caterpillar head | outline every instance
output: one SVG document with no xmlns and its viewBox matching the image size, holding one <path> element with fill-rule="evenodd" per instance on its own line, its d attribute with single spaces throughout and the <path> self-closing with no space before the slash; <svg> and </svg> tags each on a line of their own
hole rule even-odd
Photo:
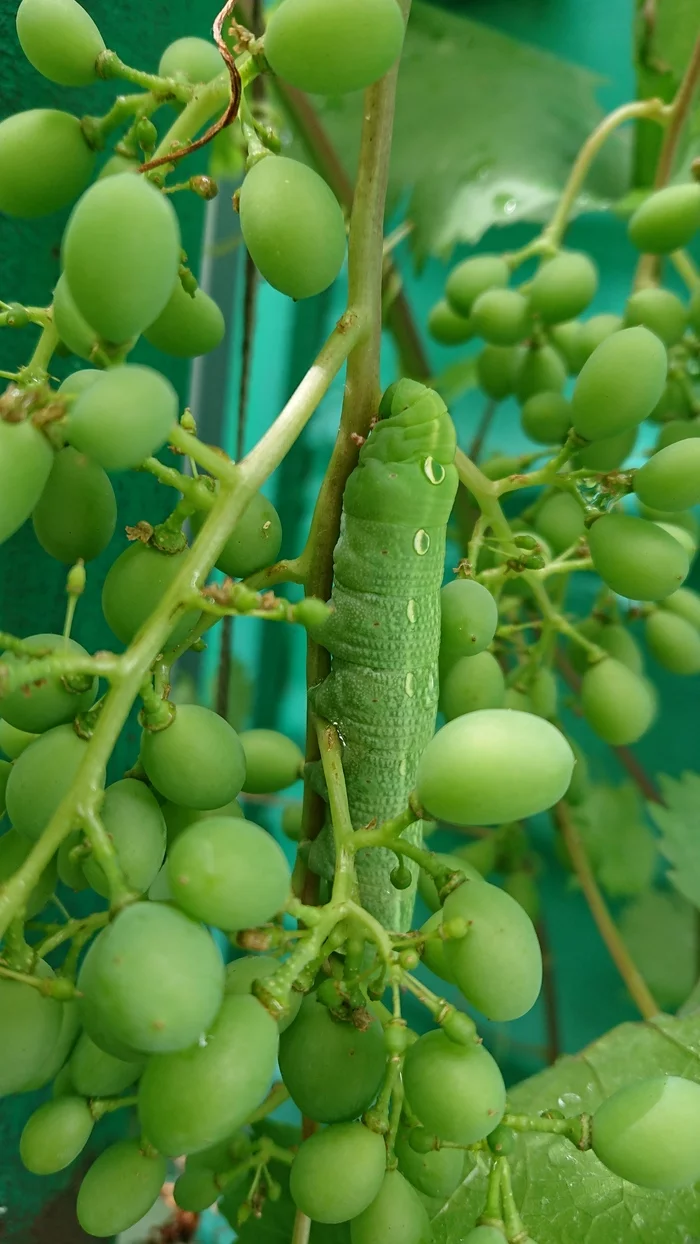
<svg viewBox="0 0 700 1244">
<path fill-rule="evenodd" d="M 405 462 L 419 462 L 429 456 L 446 466 L 454 460 L 456 439 L 451 417 L 441 397 L 435 391 L 416 381 L 405 378 L 393 384 L 384 393 L 379 407 L 378 420 L 361 452 L 361 460 L 373 457 L 384 461 Z"/>
</svg>

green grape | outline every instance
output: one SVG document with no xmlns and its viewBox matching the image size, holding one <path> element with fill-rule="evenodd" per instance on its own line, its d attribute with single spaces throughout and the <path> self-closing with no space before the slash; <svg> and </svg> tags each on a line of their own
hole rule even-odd
<svg viewBox="0 0 700 1244">
<path fill-rule="evenodd" d="M 352 1022 L 333 1018 L 327 1008 L 310 995 L 303 1003 L 297 1019 L 281 1037 L 279 1055 L 280 1072 L 292 1099 L 302 1113 L 318 1122 L 329 1123 L 348 1121 L 361 1115 L 374 1100 L 384 1074 L 385 1052 L 381 1025 L 375 1021 L 366 1030 L 356 1028 Z"/>
<path fill-rule="evenodd" d="M 19 1148 L 20 1157 L 27 1170 L 37 1175 L 49 1175 L 63 1170 L 73 1162 L 83 1150 L 89 1139 L 95 1122 L 86 1101 L 82 1097 L 67 1095 L 43 1104 L 29 1117 L 20 1137 Z"/>
<path fill-rule="evenodd" d="M 107 1053 L 94 1043 L 86 1032 L 82 1032 L 72 1052 L 69 1062 L 71 1081 L 75 1092 L 85 1098 L 116 1096 L 132 1085 L 141 1075 L 146 1061 L 144 1057 L 136 1061 L 125 1061 Z"/>
<path fill-rule="evenodd" d="M 655 521 L 668 522 L 678 527 L 684 528 L 696 544 L 700 541 L 700 523 L 691 510 L 675 512 L 660 510 L 648 507 L 640 503 L 639 510 L 642 517 Z"/>
<path fill-rule="evenodd" d="M 667 423 L 678 420 L 686 420 L 690 418 L 692 411 L 688 393 L 684 386 L 677 379 L 670 377 L 657 404 L 648 417 L 655 422 L 662 423 Z"/>
<path fill-rule="evenodd" d="M 223 72 L 225 67 L 220 52 L 214 43 L 198 37 L 189 36 L 177 39 L 166 48 L 161 57 L 158 68 L 159 76 L 183 79 L 191 83 L 207 83 Z"/>
<path fill-rule="evenodd" d="M 532 709 L 537 715 L 546 718 L 553 718 L 557 713 L 558 689 L 556 677 L 552 670 L 547 668 L 540 668 L 530 682 L 528 691 Z"/>
<path fill-rule="evenodd" d="M 507 875 L 504 882 L 504 891 L 522 907 L 530 920 L 534 923 L 538 920 L 541 913 L 541 905 L 539 891 L 532 873 L 523 869 L 512 872 Z"/>
<path fill-rule="evenodd" d="M 638 434 L 637 426 L 627 429 L 612 437 L 608 437 L 597 440 L 577 452 L 574 458 L 575 466 L 593 472 L 605 472 L 614 470 L 621 466 L 634 448 Z"/>
<path fill-rule="evenodd" d="M 24 1091 L 25 1086 L 39 1076 L 51 1057 L 61 1033 L 63 1004 L 52 997 L 44 995 L 33 987 L 10 979 L 0 978 L 0 1046 L 2 1053 L 0 1064 L 0 1097 Z M 33 973 L 42 977 L 53 976 L 53 971 L 40 960 Z"/>
<path fill-rule="evenodd" d="M 452 870 L 461 871 L 469 881 L 482 881 L 482 874 L 463 857 L 456 854 L 444 853 L 436 853 L 436 859 L 447 868 Z M 418 892 L 429 909 L 434 913 L 440 910 L 441 906 L 434 880 L 428 873 L 421 869 L 419 873 L 418 884 Z"/>
<path fill-rule="evenodd" d="M 581 503 L 571 493 L 564 491 L 555 491 L 549 495 L 538 509 L 534 521 L 535 531 L 546 540 L 555 554 L 559 554 L 578 542 L 585 534 L 585 512 Z"/>
<path fill-rule="evenodd" d="M 418 767 L 416 786 L 420 802 L 431 817 L 457 825 L 501 824 L 533 815 L 550 807 L 562 797 L 570 782 L 574 758 L 567 740 L 551 723 L 530 714 L 501 709 L 476 711 L 455 719 L 440 729 L 423 752 Z"/>
<path fill-rule="evenodd" d="M 41 496 L 32 514 L 32 522 L 37 539 L 44 550 L 51 556 L 67 565 L 73 565 L 79 559 L 88 562 L 97 557 L 108 545 L 116 528 L 117 506 L 113 487 L 103 469 L 73 448 L 67 446 L 55 455 L 51 472 Z"/>
<path fill-rule="evenodd" d="M 161 806 L 161 810 L 166 826 L 168 849 L 182 832 L 200 820 L 218 816 L 236 817 L 244 818 L 244 813 L 239 803 L 235 800 L 219 808 L 208 810 L 199 810 L 183 807 L 166 800 Z"/>
<path fill-rule="evenodd" d="M 216 562 L 216 567 L 231 578 L 244 578 L 275 562 L 279 554 L 282 540 L 281 523 L 274 504 L 260 492 L 254 494 L 239 519 L 233 532 L 229 537 Z M 190 518 L 195 535 L 200 531 L 207 516 L 198 510 Z"/>
<path fill-rule="evenodd" d="M 54 456 L 49 442 L 31 421 L 9 422 L 0 418 L 0 543 L 4 542 L 19 529 L 30 515 L 41 495 L 51 470 Z"/>
<path fill-rule="evenodd" d="M 36 1072 L 23 1086 L 22 1092 L 35 1091 L 46 1086 L 65 1070 L 68 1058 L 78 1036 L 80 1028 L 80 1018 L 77 1003 L 73 1001 L 62 1002 L 61 1024 L 58 1037 L 49 1055 Z M 72 1085 L 66 1082 L 64 1095 L 73 1093 Z"/>
<path fill-rule="evenodd" d="M 437 1198 L 443 1201 L 451 1196 L 462 1181 L 465 1166 L 464 1153 L 458 1149 L 444 1148 L 432 1150 L 425 1154 L 416 1153 L 409 1143 L 408 1135 L 409 1130 L 405 1125 L 401 1125 L 396 1136 L 395 1151 L 401 1173 L 413 1187 L 426 1196 Z"/>
<path fill-rule="evenodd" d="M 30 839 L 37 840 L 74 782 L 88 745 L 85 739 L 81 739 L 70 724 L 56 726 L 39 737 L 14 763 L 6 791 L 7 812 L 16 830 Z"/>
<path fill-rule="evenodd" d="M 528 399 L 521 411 L 521 420 L 523 431 L 538 444 L 552 445 L 565 440 L 572 423 L 572 415 L 570 403 L 562 394 L 543 391 L 534 395 Z"/>
<path fill-rule="evenodd" d="M 700 185 L 694 182 L 690 184 L 671 186 L 654 192 L 638 207 L 629 221 L 628 234 L 634 246 L 642 252 L 657 254 L 668 253 L 686 246 L 700 227 Z"/>
<path fill-rule="evenodd" d="M 581 703 L 585 719 L 598 736 L 613 745 L 626 745 L 637 741 L 649 728 L 653 721 L 656 711 L 655 701 L 645 680 L 615 658 L 607 658 L 589 667 L 583 676 L 581 687 Z"/>
<path fill-rule="evenodd" d="M 496 289 L 504 289 L 509 283 L 510 271 L 507 261 L 499 255 L 484 255 L 474 256 L 462 262 L 453 269 L 448 278 L 446 286 L 446 298 L 456 313 L 462 316 L 469 316 L 476 299 L 485 292 Z"/>
<path fill-rule="evenodd" d="M 479 710 L 502 707 L 505 694 L 504 676 L 498 661 L 490 651 L 483 651 L 474 656 L 460 657 L 441 679 L 440 692 L 440 708 L 448 721 L 464 714 Z"/>
<path fill-rule="evenodd" d="M 32 848 L 32 843 L 12 828 L 0 835 L 0 885 L 9 880 L 25 861 Z M 45 907 L 54 892 L 57 876 L 56 861 L 52 860 L 41 873 L 39 880 L 29 893 L 25 901 L 25 918 L 31 920 Z"/>
<path fill-rule="evenodd" d="M 89 360 L 95 347 L 99 347 L 99 341 L 94 331 L 86 322 L 76 306 L 63 273 L 55 286 L 53 298 L 53 320 L 61 340 L 68 350 L 82 359 Z"/>
<path fill-rule="evenodd" d="M 265 1095 L 275 1069 L 278 1043 L 277 1025 L 254 996 L 227 995 L 205 1039 L 177 1052 L 155 1054 L 150 1058 L 140 1082 L 138 1108 L 143 1132 L 159 1150 L 170 1157 L 195 1152 L 224 1139 L 241 1126 Z"/>
<path fill-rule="evenodd" d="M 378 1195 L 385 1176 L 386 1162 L 386 1149 L 383 1137 L 357 1121 L 332 1124 L 303 1141 L 295 1156 L 290 1173 L 290 1191 L 297 1208 L 315 1222 L 333 1224 L 345 1222 L 362 1213 Z"/>
<path fill-rule="evenodd" d="M 636 1081 L 618 1090 L 595 1111 L 592 1122 L 592 1148 L 599 1160 L 617 1176 L 643 1187 L 671 1190 L 695 1183 L 700 1177 L 700 1084 L 677 1076 L 659 1076 Z"/>
<path fill-rule="evenodd" d="M 292 841 L 300 841 L 302 836 L 303 822 L 303 805 L 299 803 L 285 805 L 282 811 L 281 822 L 281 828 L 284 835 Z"/>
<path fill-rule="evenodd" d="M 152 613 L 181 570 L 188 551 L 171 554 L 165 553 L 153 546 L 135 542 L 115 560 L 106 576 L 102 593 L 102 608 L 105 619 L 116 637 L 125 645 L 129 644 Z M 167 640 L 167 646 L 174 647 L 181 644 L 200 616 L 197 610 L 187 610 L 174 626 Z"/>
<path fill-rule="evenodd" d="M 54 1079 L 51 1089 L 52 1100 L 56 1100 L 65 1096 L 72 1096 L 74 1092 L 70 1078 L 70 1070 L 68 1064 L 65 1064 L 60 1070 Z"/>
<path fill-rule="evenodd" d="M 676 295 L 665 289 L 651 287 L 634 291 L 628 298 L 625 309 L 625 326 L 642 325 L 649 329 L 668 347 L 677 344 L 683 336 L 687 323 L 687 309 Z"/>
<path fill-rule="evenodd" d="M 301 775 L 304 762 L 304 756 L 297 744 L 279 732 L 265 729 L 251 729 L 239 735 L 245 756 L 246 774 L 243 790 L 248 793 L 267 794 L 278 792 L 292 785 Z"/>
<path fill-rule="evenodd" d="M 33 109 L 11 115 L 0 123 L 0 211 L 14 217 L 35 218 L 50 214 L 64 207 L 80 195 L 92 177 L 95 155 L 85 140 L 79 119 L 65 112 L 51 109 Z"/>
<path fill-rule="evenodd" d="M 440 938 L 432 938 L 425 942 L 421 954 L 423 963 L 441 979 L 451 984 L 455 984 L 454 978 L 447 964 L 444 951 L 445 941 Z M 438 908 L 421 927 L 421 932 L 432 935 L 442 924 L 443 916 L 442 909 Z"/>
<path fill-rule="evenodd" d="M 277 971 L 282 965 L 280 961 L 269 955 L 248 955 L 230 962 L 226 969 L 225 994 L 245 995 L 250 993 L 254 980 L 263 980 Z M 291 992 L 289 1011 L 278 1023 L 279 1033 L 284 1032 L 296 1018 L 302 1003 L 302 994 L 295 990 Z"/>
<path fill-rule="evenodd" d="M 594 297 L 598 286 L 598 274 L 596 266 L 587 255 L 577 252 L 565 252 L 543 262 L 531 282 L 528 289 L 530 310 L 536 312 L 545 324 L 555 324 L 570 320 L 580 314 L 590 303 Z"/>
<path fill-rule="evenodd" d="M 700 631 L 690 622 L 674 613 L 667 610 L 656 610 L 646 619 L 645 636 L 648 647 L 659 663 L 670 672 L 682 675 L 692 675 L 700 672 Z"/>
<path fill-rule="evenodd" d="M 242 788 L 245 775 L 245 756 L 238 734 L 226 720 L 211 710 L 196 704 L 180 704 L 175 710 L 174 718 L 166 728 L 153 731 L 144 728 L 141 743 L 141 761 L 152 785 L 167 799 L 184 806 L 203 810 L 219 808 L 237 796 Z"/>
<path fill-rule="evenodd" d="M 667 366 L 666 349 L 660 340 L 645 327 L 624 328 L 605 339 L 593 352 L 581 370 L 575 385 L 572 398 L 574 429 L 587 440 L 596 440 L 610 437 L 642 422 L 656 406 L 666 384 Z"/>
<path fill-rule="evenodd" d="M 173 1195 L 176 1205 L 188 1213 L 201 1214 L 219 1199 L 222 1189 L 214 1173 L 208 1169 L 186 1169 L 176 1179 L 173 1189 Z"/>
<path fill-rule="evenodd" d="M 19 757 L 25 749 L 39 737 L 37 734 L 25 732 L 17 729 L 4 720 L 0 719 L 0 748 L 9 759 L 13 760 Z"/>
<path fill-rule="evenodd" d="M 99 1237 L 110 1237 L 127 1230 L 146 1215 L 158 1198 L 167 1173 L 167 1162 L 162 1156 L 143 1151 L 137 1139 L 118 1141 L 103 1151 L 87 1172 L 79 1188 L 76 1211 L 79 1224 L 87 1234 Z"/>
<path fill-rule="evenodd" d="M 598 633 L 588 635 L 612 657 L 626 665 L 635 674 L 642 675 L 644 667 L 641 649 L 634 638 L 626 627 L 620 624 L 612 623 L 605 623 L 599 626 Z M 584 661 L 583 669 L 587 668 L 588 662 L 587 657 Z"/>
<path fill-rule="evenodd" d="M 562 357 L 566 364 L 568 372 L 572 375 L 577 373 L 580 366 L 578 345 L 580 336 L 584 326 L 579 320 L 574 319 L 563 323 L 549 326 L 548 337 L 551 343 Z"/>
<path fill-rule="evenodd" d="M 428 317 L 427 328 L 430 335 L 435 341 L 447 346 L 461 344 L 471 339 L 475 333 L 471 322 L 468 318 L 456 313 L 444 298 L 433 306 Z"/>
<path fill-rule="evenodd" d="M 691 439 L 686 445 L 683 440 L 657 451 L 634 476 L 634 491 L 643 504 L 652 508 L 669 511 L 683 510 L 700 503 L 700 442 Z"/>
<path fill-rule="evenodd" d="M 493 1021 L 514 1020 L 529 1011 L 539 996 L 542 978 L 542 958 L 537 935 L 532 922 L 519 903 L 502 889 L 483 881 L 478 885 L 464 883 L 449 895 L 442 910 L 445 922 L 461 916 L 468 922 L 469 930 L 466 937 L 445 942 L 445 959 L 461 991 L 470 1003 Z"/>
<path fill-rule="evenodd" d="M 159 903 L 139 902 L 124 908 L 92 944 L 79 972 L 79 988 L 84 996 L 79 1005 L 87 1008 L 86 1030 L 96 1043 L 102 1045 L 90 1023 L 90 1010 L 98 1022 L 117 1042 L 143 1053 L 166 1052 L 183 1049 L 198 1039 L 214 1019 L 223 995 L 224 969 L 220 954 L 208 931 L 172 907 Z"/>
<path fill-rule="evenodd" d="M 498 608 L 493 596 L 484 586 L 474 580 L 457 578 L 445 585 L 440 592 L 441 626 L 440 659 L 455 660 L 462 656 L 473 656 L 485 650 L 492 643 L 498 624 Z"/>
<path fill-rule="evenodd" d="M 100 816 L 111 841 L 128 887 L 140 895 L 149 889 L 163 862 L 166 845 L 166 832 L 164 819 L 156 798 L 142 781 L 126 778 L 107 786 Z M 93 890 L 104 897 L 110 897 L 109 884 L 101 866 L 92 855 L 88 855 L 83 866 L 86 878 Z"/>
<path fill-rule="evenodd" d="M 225 321 L 220 308 L 206 292 L 198 287 L 193 296 L 184 291 L 181 280 L 177 280 L 168 301 L 158 317 L 144 332 L 145 339 L 153 346 L 170 355 L 183 358 L 191 358 L 206 354 L 215 349 L 222 342 L 225 332 Z"/>
<path fill-rule="evenodd" d="M 427 1211 L 421 1199 L 411 1185 L 398 1170 L 387 1171 L 378 1195 L 363 1213 L 350 1222 L 350 1244 L 430 1244 L 433 1237 Z"/>
<path fill-rule="evenodd" d="M 588 542 L 595 569 L 607 585 L 620 595 L 636 600 L 659 600 L 671 594 L 682 584 L 688 574 L 689 560 L 686 552 L 674 537 L 657 525 L 644 519 L 624 514 L 609 513 L 596 521 L 588 532 Z"/>
<path fill-rule="evenodd" d="M 590 787 L 588 763 L 584 752 L 574 740 L 570 739 L 570 744 L 574 753 L 576 762 L 574 768 L 570 785 L 566 794 L 567 802 L 574 806 L 578 806 L 583 803 L 590 793 Z"/>
<path fill-rule="evenodd" d="M 530 325 L 528 301 L 518 291 L 507 289 L 491 289 L 480 294 L 473 305 L 470 320 L 475 333 L 491 344 L 503 346 L 516 345 L 527 335 Z"/>
<path fill-rule="evenodd" d="M 74 849 L 83 845 L 84 839 L 82 831 L 72 831 L 62 842 L 57 855 L 57 864 L 58 878 L 62 883 L 75 891 L 79 891 L 89 888 L 82 867 L 82 862 L 85 857 L 82 853 L 74 858 L 71 853 Z"/>
<path fill-rule="evenodd" d="M 515 379 L 515 374 L 522 352 L 521 347 L 486 345 L 477 357 L 476 364 L 477 379 L 481 388 L 492 400 L 500 402 L 512 393 Z"/>
<path fill-rule="evenodd" d="M 531 701 L 528 692 L 515 686 L 511 686 L 506 690 L 502 707 L 530 714 L 533 710 Z"/>
<path fill-rule="evenodd" d="M 623 321 L 621 316 L 610 313 L 603 313 L 592 317 L 581 324 L 576 343 L 576 363 L 575 372 L 579 371 L 596 348 L 611 335 L 623 327 Z"/>
<path fill-rule="evenodd" d="M 662 607 L 685 619 L 700 630 L 700 594 L 690 588 L 682 587 L 663 600 Z"/>
<path fill-rule="evenodd" d="M 94 678 L 86 691 L 75 693 L 68 689 L 58 677 L 44 679 L 39 685 L 33 683 L 26 687 L 21 687 L 0 699 L 0 709 L 5 720 L 18 729 L 30 733 L 41 733 L 55 726 L 71 721 L 80 713 L 91 707 L 97 694 L 98 679 Z M 87 656 L 85 649 L 75 641 L 56 634 L 39 634 L 28 638 L 23 641 L 29 651 L 34 653 L 59 651 L 69 656 Z M 0 659 L 12 670 L 19 658 L 12 651 L 5 651 Z"/>
<path fill-rule="evenodd" d="M 700 419 L 687 419 L 675 419 L 665 423 L 660 432 L 656 445 L 656 452 L 680 441 L 700 436 Z"/>
<path fill-rule="evenodd" d="M 74 0 L 22 0 L 16 15 L 16 25 L 19 42 L 28 61 L 37 71 L 52 82 L 65 86 L 85 86 L 97 80 L 96 59 L 106 48 L 98 28 L 86 10 Z"/>
<path fill-rule="evenodd" d="M 455 1044 L 440 1029 L 423 1034 L 407 1051 L 403 1071 L 404 1087 L 409 1104 L 425 1128 L 443 1140 L 465 1145 L 472 1144 L 486 1137 L 500 1121 L 505 1111 L 506 1091 L 499 1068 L 484 1046 L 475 1042 L 471 1045 Z"/>
<path fill-rule="evenodd" d="M 120 344 L 128 341 L 152 324 L 167 303 L 177 278 L 180 259 L 180 232 L 176 214 L 170 200 L 141 176 L 125 173 L 96 181 L 75 205 L 63 237 L 62 252 L 64 270 L 75 304 L 84 318 L 104 340 Z"/>
<path fill-rule="evenodd" d="M 331 285 L 339 274 L 345 257 L 346 237 L 343 213 L 334 194 L 324 180 L 311 168 L 287 157 L 267 156 L 256 163 L 246 175 L 240 193 L 239 211 L 242 235 L 250 256 L 261 274 L 274 288 L 295 299 L 306 298 L 320 293 Z M 343 47 L 343 57 L 350 62 L 355 58 L 347 58 Z"/>
<path fill-rule="evenodd" d="M 325 0 L 285 0 L 285 5 L 277 7 L 272 13 L 265 35 L 265 56 L 274 73 L 293 85 L 313 94 L 336 96 L 363 89 L 384 75 L 399 57 L 403 43 L 404 25 L 401 12 L 394 0 L 339 0 L 330 7 Z M 353 56 L 346 55 L 349 47 L 353 47 Z"/>
<path fill-rule="evenodd" d="M 68 415 L 66 434 L 73 447 L 86 454 L 107 471 L 120 471 L 137 467 L 143 460 L 161 449 L 177 419 L 178 403 L 176 392 L 168 380 L 157 371 L 141 365 L 125 364 L 103 373 L 75 402 Z"/>
<path fill-rule="evenodd" d="M 675 539 L 685 551 L 690 562 L 694 560 L 697 550 L 697 537 L 689 531 L 686 527 L 679 524 L 671 523 L 664 521 L 654 520 L 654 525 L 665 531 Z"/>
<path fill-rule="evenodd" d="M 514 376 L 514 393 L 521 405 L 525 404 L 529 398 L 542 391 L 561 393 L 566 380 L 566 369 L 560 355 L 550 345 L 532 346 L 521 356 Z"/>
<path fill-rule="evenodd" d="M 137 173 L 139 168 L 139 162 L 138 158 L 126 156 L 121 154 L 115 153 L 106 160 L 98 175 L 98 180 L 104 178 L 110 177 L 125 172 Z"/>
<path fill-rule="evenodd" d="M 291 879 L 286 857 L 273 837 L 258 826 L 244 819 L 213 817 L 199 822 L 180 835 L 170 849 L 168 860 L 168 881 L 175 902 L 191 916 L 229 932 L 263 924 L 282 909 L 290 892 Z"/>
<path fill-rule="evenodd" d="M 97 368 L 85 368 L 70 374 L 60 385 L 57 391 L 60 395 L 73 401 L 81 394 L 98 380 L 103 373 Z"/>
<path fill-rule="evenodd" d="M 489 479 L 498 480 L 517 473 L 521 468 L 521 461 L 518 457 L 506 455 L 496 454 L 487 459 L 481 466 L 482 471 Z"/>
</svg>

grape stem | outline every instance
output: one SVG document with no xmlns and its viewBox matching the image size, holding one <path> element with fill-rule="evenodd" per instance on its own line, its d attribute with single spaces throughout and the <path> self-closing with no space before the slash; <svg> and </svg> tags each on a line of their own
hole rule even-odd
<svg viewBox="0 0 700 1244">
<path fill-rule="evenodd" d="M 534 1133 L 563 1135 L 579 1148 L 586 1131 L 579 1116 L 565 1119 L 549 1118 L 541 1115 L 535 1116 L 506 1113 L 501 1121 L 503 1125 L 521 1133 Z"/>
<path fill-rule="evenodd" d="M 76 988 L 67 980 L 63 977 L 37 977 L 27 973 L 16 971 L 0 963 L 0 977 L 15 981 L 33 987 L 46 996 L 54 996 L 63 1001 L 82 996 Z"/>
<path fill-rule="evenodd" d="M 625 945 L 607 907 L 596 881 L 584 846 L 568 805 L 563 800 L 554 807 L 554 816 L 571 859 L 576 874 L 599 932 L 617 969 L 642 1017 L 646 1020 L 652 1019 L 659 1014 L 660 1009 Z"/>
<path fill-rule="evenodd" d="M 495 1163 L 500 1169 L 500 1191 L 504 1224 L 507 1237 L 513 1244 L 526 1244 L 528 1237 L 516 1205 L 512 1185 L 512 1178 L 510 1164 L 506 1157 L 500 1156 L 495 1159 Z"/>
</svg>

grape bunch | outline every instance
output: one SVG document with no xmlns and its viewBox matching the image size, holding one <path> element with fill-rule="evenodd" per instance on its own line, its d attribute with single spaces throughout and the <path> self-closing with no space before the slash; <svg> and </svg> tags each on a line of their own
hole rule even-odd
<svg viewBox="0 0 700 1244">
<path fill-rule="evenodd" d="M 390 105 L 406 26 L 397 0 L 287 0 L 271 12 L 262 44 L 239 26 L 235 60 L 222 32 L 228 4 L 208 41 L 184 35 L 165 49 L 155 75 L 124 65 L 77 0 L 20 0 L 16 35 L 29 64 L 58 87 L 122 80 L 134 87 L 99 118 L 33 108 L 0 122 L 0 212 L 28 220 L 71 207 L 61 243 L 61 272 L 45 307 L 2 302 L 1 326 L 38 328 L 37 346 L 0 395 L 0 542 L 31 521 L 38 545 L 66 571 L 65 627 L 1 639 L 0 673 L 0 1096 L 46 1090 L 22 1131 L 18 1152 L 28 1172 L 50 1176 L 81 1163 L 76 1218 L 88 1236 L 111 1237 L 138 1223 L 160 1196 L 170 1160 L 179 1159 L 175 1204 L 195 1216 L 221 1200 L 239 1226 L 281 1196 L 283 1171 L 298 1223 L 349 1224 L 351 1244 L 430 1244 L 430 1204 L 450 1198 L 477 1163 L 489 1173 L 486 1203 L 464 1244 L 526 1243 L 509 1167 L 532 1131 L 557 1134 L 621 1179 L 667 1191 L 700 1179 L 699 1085 L 663 1073 L 625 1084 L 589 1116 L 519 1115 L 511 1111 L 503 1075 L 476 1023 L 516 1021 L 536 1005 L 544 974 L 529 818 L 583 802 L 590 787 L 584 753 L 562 722 L 560 667 L 588 727 L 613 747 L 634 742 L 652 726 L 658 707 L 634 625 L 657 663 L 677 676 L 700 673 L 700 594 L 685 584 L 698 548 L 700 292 L 682 298 L 653 279 L 638 282 L 622 312 L 584 316 L 598 291 L 598 270 L 589 256 L 566 250 L 552 224 L 521 252 L 472 256 L 453 268 L 428 330 L 444 346 L 483 340 L 476 364 L 479 386 L 493 405 L 514 395 L 535 453 L 474 461 L 455 446 L 455 429 L 438 394 L 411 379 L 392 384 L 379 402 L 376 366 L 387 143 L 376 156 L 372 125 Z M 180 244 L 179 195 L 210 199 L 218 187 L 207 174 L 179 178 L 192 149 L 226 138 L 242 156 L 245 172 L 234 204 L 246 249 L 262 278 L 290 299 L 310 298 L 333 285 L 346 260 L 347 222 L 333 190 L 311 166 L 285 155 L 271 116 L 247 88 L 268 72 L 285 89 L 335 95 L 366 90 L 364 178 L 350 221 L 350 288 L 366 291 L 339 321 L 318 361 L 263 438 L 240 463 L 201 441 L 168 376 L 168 359 L 210 354 L 227 331 L 221 309 L 198 284 Z M 239 731 L 208 703 L 177 695 L 178 661 L 227 617 L 303 626 L 310 646 L 307 754 L 289 736 L 263 726 Z M 349 408 L 304 550 L 280 561 L 284 532 L 275 506 L 262 491 L 347 359 Z M 388 707 L 366 689 L 402 686 L 399 727 L 427 721 L 429 741 L 371 787 L 375 816 L 357 819 L 349 795 L 354 742 L 319 712 L 319 685 L 330 666 L 379 751 Z M 88 577 L 119 529 L 115 485 L 131 472 L 147 473 L 177 495 L 164 521 L 135 515 L 102 581 L 101 610 L 116 651 L 88 652 L 70 633 Z M 629 238 L 646 259 L 681 253 L 700 228 L 700 185 L 692 181 L 650 193 L 629 219 Z M 382 626 L 378 586 L 390 582 L 391 670 L 330 640 L 334 606 L 310 589 L 329 582 L 335 574 L 366 634 Z M 458 565 L 441 590 L 420 580 L 446 538 L 435 498 L 459 476 L 469 518 L 454 527 Z M 407 927 L 380 920 L 363 901 L 362 864 L 370 855 L 390 891 L 424 903 Z M 577 571 L 598 574 L 599 592 L 587 617 L 574 615 L 566 593 Z M 455 853 L 433 853 L 422 842 L 440 824 L 479 832 Z M 303 1137 L 288 1145 L 268 1117 L 289 1098 L 305 1120 Z M 638 470 L 624 466 L 645 420 L 660 426 L 655 450 Z M 139 734 L 126 772 L 114 773 L 114 753 L 136 704 Z M 372 483 L 362 516 L 348 443 Z M 101 1120 L 123 1110 L 124 1138 L 103 1146 Z M 428 498 L 426 527 L 411 523 L 416 477 Z M 131 359 L 141 339 L 164 356 L 160 369 Z M 407 993 L 422 1006 L 423 1030 L 409 1028 L 402 1004 Z M 408 635 L 419 636 L 425 684 L 410 667 Z M 399 596 L 409 562 L 424 597 Z M 268 831 L 266 807 L 282 807 L 281 837 Z M 51 369 L 54 353 L 73 361 L 61 383 Z M 367 524 L 350 553 L 343 537 L 357 521 Z M 302 587 L 293 598 L 273 591 L 282 582 Z"/>
</svg>

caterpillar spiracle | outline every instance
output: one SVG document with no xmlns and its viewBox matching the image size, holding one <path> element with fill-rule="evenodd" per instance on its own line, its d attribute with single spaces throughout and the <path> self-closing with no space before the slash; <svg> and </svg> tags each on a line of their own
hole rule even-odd
<svg viewBox="0 0 700 1244">
<path fill-rule="evenodd" d="M 353 827 L 358 828 L 376 818 L 379 823 L 401 812 L 414 785 L 418 759 L 434 732 L 438 698 L 438 664 L 440 629 L 440 588 L 443 580 L 446 527 L 456 493 L 455 430 L 445 404 L 437 393 L 414 380 L 402 379 L 387 390 L 381 402 L 378 419 L 360 452 L 358 465 L 349 477 L 344 493 L 341 531 L 334 555 L 333 611 L 319 638 L 332 656 L 331 673 L 316 690 L 312 704 L 319 715 L 336 724 L 344 745 L 343 763 Z M 409 928 L 415 897 L 415 883 L 405 891 L 394 889 L 389 876 L 397 861 L 394 852 L 377 848 L 358 852 L 357 864 L 362 903 L 385 927 L 401 930 Z M 405 833 L 414 844 L 422 840 L 420 821 Z"/>
</svg>

